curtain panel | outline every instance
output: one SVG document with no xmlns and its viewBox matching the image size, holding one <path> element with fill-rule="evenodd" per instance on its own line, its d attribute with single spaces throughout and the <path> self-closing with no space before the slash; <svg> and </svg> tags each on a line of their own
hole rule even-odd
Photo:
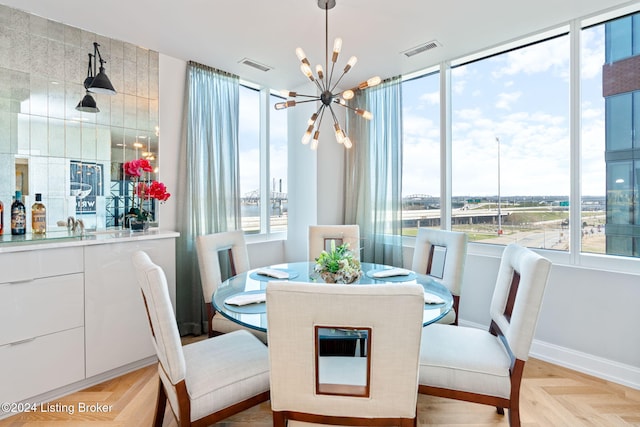
<svg viewBox="0 0 640 427">
<path fill-rule="evenodd" d="M 359 224 L 363 243 L 363 261 L 403 266 L 402 251 L 402 109 L 401 77 L 394 77 L 375 87 L 357 92 L 351 104 L 372 112 L 373 120 L 367 121 L 350 110 L 347 116 L 347 129 L 354 145 L 352 149 L 346 151 L 345 172 L 345 224 Z"/>
<path fill-rule="evenodd" d="M 176 315 L 181 335 L 193 334 L 198 335 L 207 331 L 206 318 L 199 272 L 195 242 L 196 236 L 238 229 L 240 225 L 240 197 L 238 164 L 239 148 L 238 144 L 239 112 L 239 77 L 189 61 L 188 65 L 179 166 L 179 202 L 177 231 L 181 232 L 177 242 Z"/>
</svg>

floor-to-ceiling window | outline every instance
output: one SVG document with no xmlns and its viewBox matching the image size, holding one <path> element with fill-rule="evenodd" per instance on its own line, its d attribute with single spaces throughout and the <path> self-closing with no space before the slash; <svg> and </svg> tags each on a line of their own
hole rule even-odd
<svg viewBox="0 0 640 427">
<path fill-rule="evenodd" d="M 440 227 L 440 82 L 439 73 L 434 72 L 404 80 L 402 84 L 403 104 L 403 146 L 402 207 L 403 235 L 415 237 L 418 227 Z"/>
<path fill-rule="evenodd" d="M 471 241 L 501 244 L 516 242 L 528 247 L 569 250 L 570 135 L 569 106 L 569 36 L 562 35 L 553 38 L 457 66 L 452 69 L 452 217 L 452 229 L 467 232 Z"/>
<path fill-rule="evenodd" d="M 640 12 L 627 10 L 616 16 L 614 11 L 601 18 L 591 17 L 522 41 L 513 41 L 507 46 L 441 64 L 441 73 L 406 79 L 403 84 L 403 235 L 412 236 L 418 226 L 449 228 L 441 216 L 451 215 L 451 229 L 465 231 L 472 242 L 495 244 L 479 246 L 487 249 L 513 242 L 532 248 L 551 249 L 557 258 L 574 263 L 625 269 L 640 252 L 640 83 Z M 451 159 L 445 156 L 446 169 L 442 171 L 439 162 L 444 147 L 451 152 Z M 620 255 L 624 257 L 602 257 L 593 255 Z M 448 88 L 448 92 L 441 95 L 440 88 Z"/>
<path fill-rule="evenodd" d="M 269 139 L 270 154 L 269 159 L 270 182 L 271 186 L 270 197 L 270 210 L 269 219 L 271 232 L 286 232 L 288 219 L 288 197 L 287 174 L 287 114 L 270 114 Z M 274 111 L 274 104 L 282 101 L 282 98 L 274 95 L 270 95 L 269 100 L 270 111 Z"/>
<path fill-rule="evenodd" d="M 286 115 L 270 114 L 273 109 L 273 104 L 281 99 L 269 93 L 267 89 L 254 88 L 247 85 L 240 85 L 239 138 L 239 158 L 242 228 L 248 234 L 265 234 L 287 231 L 287 122 Z"/>
</svg>

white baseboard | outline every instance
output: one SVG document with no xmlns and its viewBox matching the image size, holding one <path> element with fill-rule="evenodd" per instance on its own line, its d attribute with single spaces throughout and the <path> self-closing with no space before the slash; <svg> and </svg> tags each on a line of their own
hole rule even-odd
<svg viewBox="0 0 640 427">
<path fill-rule="evenodd" d="M 603 379 L 636 389 L 640 390 L 640 368 L 570 349 L 541 341 L 534 340 L 531 348 L 530 355 L 535 358 Z"/>
<path fill-rule="evenodd" d="M 632 366 L 571 349 L 542 341 L 534 339 L 530 352 L 531 357 L 609 381 L 629 387 L 640 390 L 640 367 Z M 460 319 L 459 324 L 463 326 L 480 328 L 486 330 L 488 326 L 466 321 Z"/>
</svg>

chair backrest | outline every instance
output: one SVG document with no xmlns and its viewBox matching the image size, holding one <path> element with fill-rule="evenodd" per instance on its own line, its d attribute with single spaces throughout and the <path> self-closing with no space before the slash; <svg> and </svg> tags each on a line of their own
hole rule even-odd
<svg viewBox="0 0 640 427">
<path fill-rule="evenodd" d="M 272 410 L 337 417 L 364 418 L 412 418 L 416 416 L 417 378 L 425 292 L 420 284 L 343 285 L 333 284 L 317 284 L 273 281 L 268 283 L 266 291 L 271 383 L 271 398 Z M 315 392 L 323 375 L 317 368 L 320 358 L 316 326 L 340 331 L 357 330 L 371 330 L 367 338 L 369 370 L 369 397 L 319 394 Z M 324 360 L 345 362 L 345 367 L 337 371 L 346 375 L 350 374 L 348 366 L 360 357 L 353 356 L 333 359 L 328 355 Z M 393 316 L 380 315 L 393 311 Z"/>
<path fill-rule="evenodd" d="M 141 250 L 133 254 L 133 261 L 135 268 L 138 283 L 141 289 L 150 327 L 153 342 L 161 367 L 173 386 L 185 378 L 186 366 L 179 333 L 175 317 L 171 303 L 165 274 L 161 267 L 153 263 L 147 254 Z"/>
<path fill-rule="evenodd" d="M 460 296 L 467 250 L 467 243 L 468 239 L 466 233 L 425 228 L 418 228 L 412 264 L 412 270 L 419 273 L 430 275 L 437 278 L 456 296 Z"/>
<path fill-rule="evenodd" d="M 355 259 L 360 260 L 360 233 L 358 225 L 317 225 L 315 226 L 309 226 L 309 261 L 313 261 L 318 257 L 322 251 L 327 249 L 330 245 L 331 240 L 335 241 L 336 246 L 346 243 L 349 243 L 349 249 L 353 252 Z"/>
<path fill-rule="evenodd" d="M 507 343 L 511 351 L 516 358 L 525 361 L 527 360 L 535 330 L 542 301 L 551 268 L 551 262 L 531 250 L 515 244 L 510 244 L 504 250 L 502 256 L 490 309 L 493 330 L 497 326 Z"/>
<path fill-rule="evenodd" d="M 232 231 L 198 236 L 196 238 L 196 248 L 204 300 L 205 303 L 211 303 L 211 299 L 213 294 L 217 288 L 222 282 L 220 259 L 220 251 L 227 255 L 231 266 L 231 276 L 248 271 L 250 268 L 249 258 L 243 231 L 241 230 Z"/>
</svg>

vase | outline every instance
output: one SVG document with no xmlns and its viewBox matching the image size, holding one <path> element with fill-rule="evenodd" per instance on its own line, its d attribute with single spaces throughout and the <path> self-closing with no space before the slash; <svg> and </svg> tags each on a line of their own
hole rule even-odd
<svg viewBox="0 0 640 427">
<path fill-rule="evenodd" d="M 325 283 L 334 283 L 349 284 L 354 282 L 359 279 L 362 275 L 362 270 L 358 271 L 350 272 L 338 271 L 334 273 L 328 272 L 320 272 L 321 277 Z"/>
<path fill-rule="evenodd" d="M 129 221 L 129 227 L 132 232 L 136 232 L 145 231 L 149 228 L 149 221 L 143 220 L 141 220 L 137 218 L 130 218 Z"/>
</svg>

